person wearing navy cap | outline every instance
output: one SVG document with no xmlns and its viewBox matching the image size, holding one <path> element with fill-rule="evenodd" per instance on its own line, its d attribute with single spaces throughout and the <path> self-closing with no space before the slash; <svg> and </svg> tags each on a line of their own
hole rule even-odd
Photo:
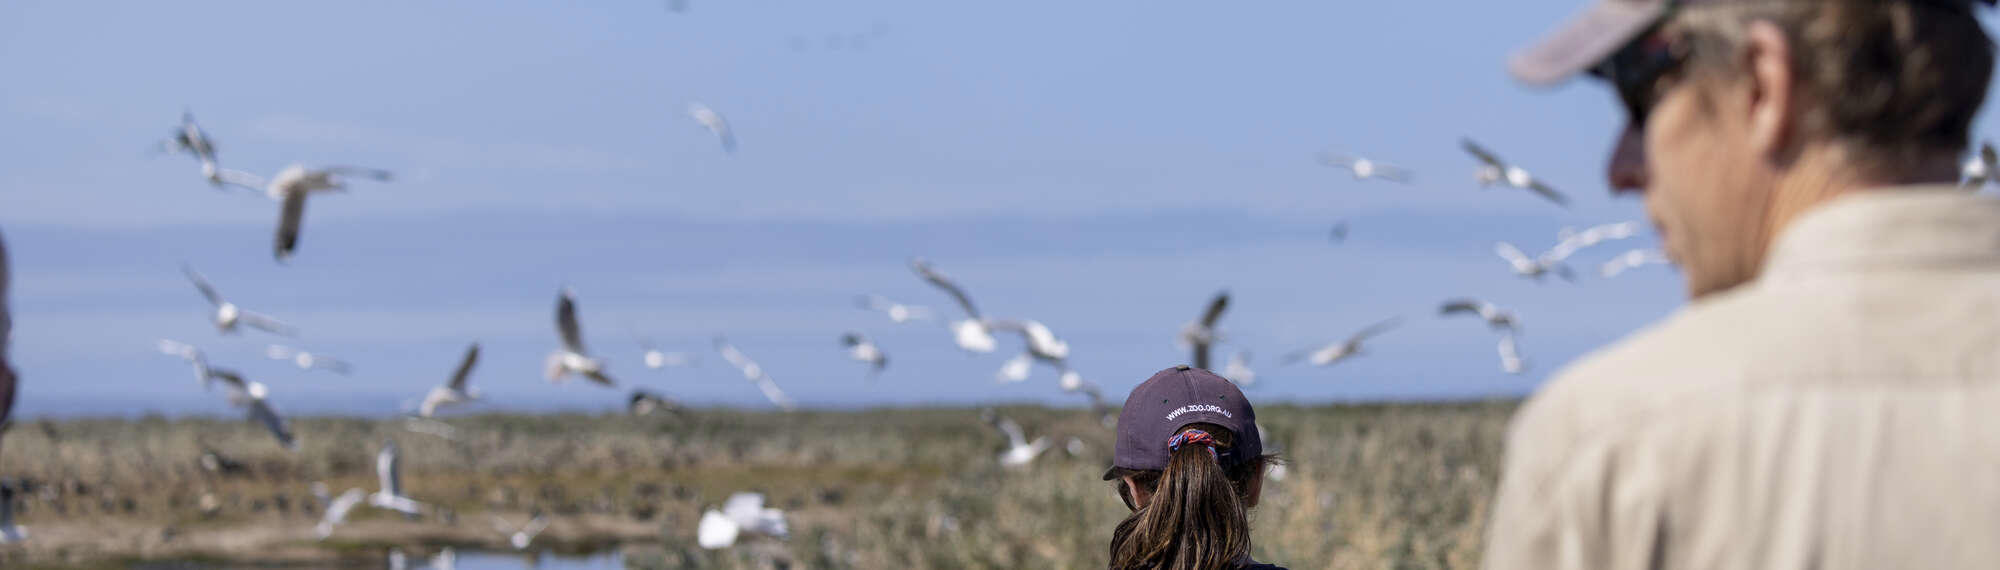
<svg viewBox="0 0 2000 570">
<path fill-rule="evenodd" d="M 1115 482 L 1120 498 L 1133 513 L 1115 528 L 1110 550 L 1112 570 L 1284 570 L 1252 560 L 1248 511 L 1259 502 L 1265 469 L 1278 459 L 1264 453 L 1253 407 L 1233 383 L 1208 371 L 1183 365 L 1159 371 L 1132 391 L 1118 416 L 1113 464 L 1102 479 Z"/>
</svg>

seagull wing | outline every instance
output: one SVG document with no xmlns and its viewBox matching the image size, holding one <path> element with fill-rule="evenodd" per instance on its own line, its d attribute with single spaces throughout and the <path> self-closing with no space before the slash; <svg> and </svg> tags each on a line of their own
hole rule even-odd
<svg viewBox="0 0 2000 570">
<path fill-rule="evenodd" d="M 796 403 L 785 394 L 782 390 L 768 374 L 761 374 L 755 382 L 760 391 L 775 405 L 785 411 L 792 411 L 796 409 Z"/>
<path fill-rule="evenodd" d="M 229 390 L 235 393 L 242 393 L 247 395 L 248 387 L 247 381 L 238 373 L 232 370 L 219 368 L 209 368 L 208 375 L 209 380 L 221 380 Z"/>
<path fill-rule="evenodd" d="M 1396 317 L 1376 323 L 1357 332 L 1347 339 L 1347 343 L 1358 343 L 1368 338 L 1379 335 L 1400 325 L 1402 317 Z"/>
<path fill-rule="evenodd" d="M 585 377 L 594 382 L 607 387 L 615 387 L 617 383 L 614 379 L 610 377 L 601 370 L 584 372 Z"/>
<path fill-rule="evenodd" d="M 524 525 L 520 532 L 524 533 L 531 538 L 540 534 L 548 526 L 549 522 L 545 516 L 538 514 Z"/>
<path fill-rule="evenodd" d="M 1495 246 L 1495 253 L 1511 264 L 1518 267 L 1528 266 L 1532 266 L 1535 262 L 1531 259 L 1517 247 L 1507 242 L 1497 242 Z"/>
<path fill-rule="evenodd" d="M 1492 166 L 1503 168 L 1507 165 L 1495 154 L 1468 138 L 1464 138 L 1461 142 L 1462 148 L 1467 152 L 1482 162 Z"/>
<path fill-rule="evenodd" d="M 217 168 L 211 180 L 215 183 L 228 186 L 236 186 L 256 192 L 265 192 L 269 181 L 260 176 L 244 171 L 225 168 Z"/>
<path fill-rule="evenodd" d="M 394 440 L 386 441 L 378 454 L 377 459 L 378 489 L 381 494 L 398 497 L 402 496 L 400 484 L 399 453 Z"/>
<path fill-rule="evenodd" d="M 253 421 L 260 423 L 269 430 L 282 446 L 289 450 L 296 450 L 297 446 L 293 435 L 284 423 L 282 419 L 269 404 L 266 400 L 259 398 L 251 401 L 249 409 L 249 418 Z"/>
<path fill-rule="evenodd" d="M 980 318 L 979 313 L 967 294 L 957 285 L 935 270 L 925 261 L 921 259 L 912 259 L 911 264 L 912 268 L 925 280 L 934 286 L 945 291 L 962 307 L 970 318 L 976 319 Z"/>
<path fill-rule="evenodd" d="M 242 310 L 238 320 L 249 326 L 275 334 L 290 337 L 296 336 L 297 332 L 295 328 L 287 324 L 262 314 Z"/>
<path fill-rule="evenodd" d="M 841 336 L 842 345 L 848 347 L 853 347 L 868 342 L 859 332 L 847 332 Z"/>
<path fill-rule="evenodd" d="M 1212 328 L 1219 320 L 1222 315 L 1226 310 L 1231 297 L 1227 291 L 1223 291 L 1218 293 L 1210 302 L 1204 312 L 1200 320 L 1202 326 Z"/>
<path fill-rule="evenodd" d="M 282 200 L 280 216 L 275 236 L 274 247 L 274 256 L 281 262 L 287 260 L 293 253 L 299 240 L 307 195 L 307 191 L 296 191 L 285 192 Z"/>
<path fill-rule="evenodd" d="M 365 494 L 360 488 L 350 488 L 327 504 L 322 522 L 330 524 L 341 524 L 355 506 L 364 499 Z"/>
<path fill-rule="evenodd" d="M 1461 313 L 1469 313 L 1481 315 L 1483 317 L 1485 314 L 1485 303 L 1471 299 L 1453 299 L 1447 301 L 1440 307 L 1440 315 L 1451 315 Z"/>
<path fill-rule="evenodd" d="M 1011 418 L 1001 417 L 995 426 L 1007 437 L 1011 446 L 1019 447 L 1025 445 L 1026 441 L 1023 430 L 1019 424 Z"/>
<path fill-rule="evenodd" d="M 477 362 L 480 350 L 479 344 L 474 342 L 467 350 L 460 364 L 451 377 L 448 383 L 451 389 L 462 392 L 465 390 L 470 373 Z"/>
<path fill-rule="evenodd" d="M 329 166 L 320 169 L 324 172 L 341 176 L 356 177 L 386 182 L 393 179 L 393 174 L 385 170 L 351 166 Z"/>
<path fill-rule="evenodd" d="M 1546 199 L 1560 206 L 1567 207 L 1568 203 L 1567 198 L 1542 181 L 1538 180 L 1532 180 L 1527 188 Z"/>
<path fill-rule="evenodd" d="M 205 298 L 214 305 L 220 305 L 225 302 L 210 282 L 206 280 L 204 276 L 192 269 L 189 265 L 183 264 L 182 267 L 184 273 Z"/>
<path fill-rule="evenodd" d="M 565 289 L 559 296 L 556 314 L 556 322 L 559 334 L 565 348 L 572 352 L 582 354 L 586 352 L 576 314 L 575 302 L 571 291 Z"/>
<path fill-rule="evenodd" d="M 322 356 L 316 356 L 313 360 L 313 367 L 323 369 L 337 374 L 346 375 L 351 372 L 351 365 L 346 361 L 334 358 Z"/>
<path fill-rule="evenodd" d="M 1512 374 L 1517 374 L 1525 370 L 1524 362 L 1519 354 L 1516 339 L 1513 334 L 1503 334 L 1498 342 L 1497 348 L 1501 362 L 1502 371 Z"/>
<path fill-rule="evenodd" d="M 1412 182 L 1414 178 L 1414 174 L 1411 170 L 1397 166 L 1380 163 L 1376 163 L 1374 176 L 1382 179 L 1400 183 L 1408 183 Z"/>
</svg>

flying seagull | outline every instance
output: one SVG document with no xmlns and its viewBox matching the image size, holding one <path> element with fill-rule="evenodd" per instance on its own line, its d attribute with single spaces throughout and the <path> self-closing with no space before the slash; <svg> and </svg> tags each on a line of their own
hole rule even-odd
<svg viewBox="0 0 2000 570">
<path fill-rule="evenodd" d="M 1976 190 L 1995 180 L 1996 172 L 2000 172 L 2000 156 L 1990 142 L 1982 142 L 1975 155 L 1964 164 L 1962 171 L 1962 181 L 1960 187 L 1969 190 Z"/>
<path fill-rule="evenodd" d="M 158 343 L 158 348 L 162 353 L 182 358 L 192 364 L 198 382 L 202 384 L 205 389 L 211 388 L 213 380 L 208 363 L 203 352 L 194 346 L 172 340 L 160 339 Z"/>
<path fill-rule="evenodd" d="M 365 497 L 364 491 L 358 488 L 350 488 L 337 497 L 330 496 L 327 486 L 322 482 L 315 482 L 312 488 L 314 496 L 320 502 L 323 512 L 322 519 L 315 528 L 315 534 L 319 540 L 324 540 L 330 536 L 336 526 L 342 524 L 355 506 L 361 503 Z"/>
<path fill-rule="evenodd" d="M 176 127 L 169 138 L 158 145 L 158 152 L 191 155 L 201 163 L 203 172 L 213 185 L 220 188 L 222 184 L 217 175 L 219 167 L 214 143 L 196 122 L 191 111 L 184 111 L 181 124 Z"/>
<path fill-rule="evenodd" d="M 1507 242 L 1496 242 L 1495 253 L 1509 264 L 1514 273 L 1520 276 L 1530 278 L 1540 282 L 1544 276 L 1552 273 L 1567 281 L 1574 281 L 1574 274 L 1561 258 L 1556 258 L 1546 254 L 1531 259 L 1517 247 Z"/>
<path fill-rule="evenodd" d="M 1239 351 L 1231 356 L 1224 368 L 1222 376 L 1242 387 L 1249 387 L 1255 384 L 1256 373 L 1249 365 L 1250 355 L 1249 351 Z"/>
<path fill-rule="evenodd" d="M 393 439 L 385 439 L 382 447 L 377 456 L 376 466 L 379 486 L 377 491 L 368 496 L 369 505 L 383 509 L 401 512 L 408 516 L 414 517 L 420 513 L 422 504 L 405 495 L 400 481 L 399 450 Z"/>
<path fill-rule="evenodd" d="M 786 411 L 796 410 L 796 404 L 779 388 L 775 382 L 761 366 L 728 342 L 725 337 L 717 336 L 714 340 L 715 347 L 725 360 L 737 367 L 745 379 L 755 384 L 773 404 Z"/>
<path fill-rule="evenodd" d="M 1349 232 L 1349 223 L 1344 220 L 1333 223 L 1328 234 L 1329 243 L 1337 244 L 1343 243 L 1348 236 Z"/>
<path fill-rule="evenodd" d="M 1003 363 L 1002 367 L 996 372 L 996 381 L 1003 383 L 1014 383 L 1024 381 L 1028 378 L 1034 361 L 1033 356 L 1025 352 Z"/>
<path fill-rule="evenodd" d="M 1566 259 L 1578 251 L 1608 241 L 1626 239 L 1636 236 L 1642 227 L 1636 221 L 1628 221 L 1590 227 L 1580 231 L 1565 227 L 1558 232 L 1558 243 L 1542 256 L 1560 260 Z"/>
<path fill-rule="evenodd" d="M 215 308 L 211 319 L 220 332 L 227 334 L 236 332 L 239 325 L 245 325 L 283 336 L 296 336 L 296 330 L 290 326 L 264 315 L 244 310 L 237 305 L 225 300 L 217 291 L 201 274 L 184 264 L 182 270 L 198 290 Z"/>
<path fill-rule="evenodd" d="M 324 370 L 338 374 L 345 375 L 349 373 L 351 369 L 350 365 L 344 361 L 321 354 L 317 354 L 282 345 L 275 344 L 267 346 L 266 357 L 273 360 L 288 360 L 302 370 Z"/>
<path fill-rule="evenodd" d="M 931 310 L 926 307 L 910 305 L 894 302 L 884 297 L 877 295 L 864 295 L 857 298 L 858 306 L 871 310 L 882 312 L 888 316 L 892 322 L 899 324 L 905 323 L 915 320 L 929 320 L 932 316 Z"/>
<path fill-rule="evenodd" d="M 1496 155 L 1469 139 L 1462 139 L 1462 148 L 1483 163 L 1476 173 L 1476 178 L 1482 187 L 1490 187 L 1497 184 L 1531 191 L 1560 206 L 1567 207 L 1567 199 L 1561 194 L 1523 169 L 1505 162 Z"/>
<path fill-rule="evenodd" d="M 604 373 L 604 363 L 600 360 L 589 356 L 585 348 L 577 317 L 573 290 L 565 287 L 559 294 L 556 312 L 556 325 L 562 345 L 545 359 L 545 377 L 552 382 L 563 382 L 572 374 L 580 375 L 602 386 L 611 387 L 616 385 L 615 381 Z"/>
<path fill-rule="evenodd" d="M 735 493 L 728 498 L 720 510 L 708 509 L 698 522 L 697 536 L 699 545 L 706 549 L 726 548 L 734 544 L 741 534 L 759 534 L 783 540 L 789 537 L 788 527 L 782 510 L 764 507 L 764 496 L 757 493 Z"/>
<path fill-rule="evenodd" d="M 232 405 L 246 411 L 248 420 L 264 426 L 284 448 L 295 451 L 297 447 L 295 438 L 282 418 L 276 413 L 267 400 L 268 388 L 261 383 L 244 379 L 239 373 L 231 370 L 211 367 L 209 372 L 212 379 L 221 381 L 228 391 L 227 398 Z"/>
<path fill-rule="evenodd" d="M 667 367 L 685 367 L 694 366 L 699 363 L 699 356 L 693 353 L 681 352 L 669 352 L 660 350 L 651 338 L 638 337 L 635 332 L 635 339 L 642 349 L 643 353 L 643 362 L 648 369 L 661 369 Z"/>
<path fill-rule="evenodd" d="M 1025 353 L 1004 365 L 998 377 L 1004 382 L 1020 381 L 1026 377 L 1028 366 L 1020 363 L 1038 361 L 1054 367 L 1059 374 L 1066 375 L 1071 373 L 1067 360 L 1071 350 L 1066 341 L 1057 338 L 1047 326 L 1037 321 L 1025 319 L 990 319 L 986 324 L 994 331 L 1019 333 L 1025 341 Z"/>
<path fill-rule="evenodd" d="M 1287 355 L 1281 360 L 1288 365 L 1304 359 L 1314 366 L 1326 366 L 1362 353 L 1362 341 L 1387 331 L 1400 324 L 1401 318 L 1393 318 L 1375 324 L 1363 329 L 1344 340 L 1326 345 L 1320 348 L 1300 351 Z"/>
<path fill-rule="evenodd" d="M 717 137 L 722 148 L 727 153 L 733 153 L 736 148 L 736 141 L 732 131 L 726 120 L 719 113 L 699 102 L 689 103 L 688 110 L 690 117 Z"/>
<path fill-rule="evenodd" d="M 393 174 L 385 170 L 348 166 L 331 166 L 314 169 L 294 163 L 281 170 L 266 183 L 253 175 L 238 172 L 222 178 L 220 182 L 257 190 L 260 185 L 267 197 L 280 203 L 281 207 L 274 243 L 274 255 L 279 262 L 287 261 L 295 252 L 301 230 L 306 200 L 310 194 L 328 192 L 345 192 L 347 178 L 364 178 L 381 182 L 391 181 Z"/>
<path fill-rule="evenodd" d="M 1329 152 L 1320 152 L 1317 158 L 1322 165 L 1349 170 L 1356 180 L 1378 179 L 1405 184 L 1410 183 L 1414 175 L 1407 169 L 1361 157 Z"/>
<path fill-rule="evenodd" d="M 468 388 L 469 376 L 477 362 L 480 350 L 479 344 L 475 342 L 469 346 L 459 365 L 446 383 L 435 387 L 428 393 L 419 408 L 419 416 L 426 418 L 432 417 L 439 408 L 480 399 L 479 391 Z"/>
<path fill-rule="evenodd" d="M 989 353 L 995 349 L 997 342 L 987 324 L 963 289 L 931 267 L 929 263 L 919 257 L 910 261 L 913 270 L 928 283 L 947 293 L 957 302 L 967 315 L 967 319 L 949 322 L 948 326 L 953 333 L 956 344 L 962 349 L 974 353 Z"/>
<path fill-rule="evenodd" d="M 1192 365 L 1197 368 L 1209 369 L 1211 347 L 1220 338 L 1215 326 L 1227 308 L 1230 298 L 1226 290 L 1217 293 L 1207 304 L 1199 317 L 1183 326 L 1177 338 L 1179 347 L 1192 350 Z"/>
<path fill-rule="evenodd" d="M 509 537 L 509 544 L 516 550 L 525 550 L 531 543 L 548 525 L 548 520 L 544 515 L 537 513 L 529 520 L 518 526 L 511 525 L 497 516 L 493 517 L 495 529 L 499 532 Z"/>
<path fill-rule="evenodd" d="M 1008 448 L 999 455 L 999 463 L 1004 467 L 1014 468 L 1023 467 L 1033 462 L 1039 455 L 1050 447 L 1051 443 L 1047 436 L 1039 436 L 1032 441 L 1027 440 L 1020 425 L 1009 417 L 997 416 L 992 425 L 1008 440 Z"/>
<path fill-rule="evenodd" d="M 632 392 L 628 399 L 628 414 L 635 416 L 649 415 L 655 411 L 665 410 L 671 412 L 676 412 L 680 410 L 679 404 L 655 393 L 640 388 Z"/>
<path fill-rule="evenodd" d="M 1621 274 L 1626 270 L 1654 264 L 1670 264 L 1669 260 L 1662 251 L 1651 249 L 1634 249 L 1623 253 L 1605 262 L 1600 269 L 1601 275 L 1607 279 Z"/>
<path fill-rule="evenodd" d="M 1497 330 L 1513 331 L 1518 330 L 1518 320 L 1513 312 L 1503 309 L 1491 303 L 1472 298 L 1460 298 L 1446 301 L 1441 305 L 1440 314 L 1444 316 L 1451 316 L 1463 314 L 1475 315 L 1486 321 L 1490 328 Z"/>
<path fill-rule="evenodd" d="M 870 377 L 880 374 L 887 362 L 886 354 L 872 341 L 858 332 L 846 332 L 841 339 L 842 345 L 848 349 L 848 354 L 851 359 L 870 364 Z"/>
</svg>

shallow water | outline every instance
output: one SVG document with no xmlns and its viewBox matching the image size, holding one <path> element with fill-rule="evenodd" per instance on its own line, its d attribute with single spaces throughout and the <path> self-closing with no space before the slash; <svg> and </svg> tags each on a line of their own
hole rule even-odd
<svg viewBox="0 0 2000 570">
<path fill-rule="evenodd" d="M 624 554 L 621 548 L 609 548 L 598 552 L 582 555 L 558 554 L 547 551 L 516 552 L 512 551 L 457 551 L 455 568 L 461 570 L 506 570 L 528 568 L 547 570 L 595 570 L 624 568 Z"/>
</svg>

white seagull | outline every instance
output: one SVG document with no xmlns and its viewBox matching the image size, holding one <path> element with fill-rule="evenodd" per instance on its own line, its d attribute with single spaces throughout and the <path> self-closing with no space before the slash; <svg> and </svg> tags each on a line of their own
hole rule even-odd
<svg viewBox="0 0 2000 570">
<path fill-rule="evenodd" d="M 493 517 L 494 527 L 497 531 L 509 537 L 509 543 L 515 550 L 525 550 L 532 542 L 549 525 L 546 517 L 538 513 L 520 526 L 514 526 L 497 516 Z"/>
<path fill-rule="evenodd" d="M 364 500 L 365 492 L 358 488 L 350 488 L 337 497 L 330 496 L 327 486 L 322 482 L 315 482 L 312 488 L 313 494 L 320 501 L 323 511 L 323 517 L 314 530 L 318 539 L 324 540 L 330 536 L 336 526 L 342 524 L 353 508 Z"/>
<path fill-rule="evenodd" d="M 552 382 L 566 381 L 570 374 L 581 375 L 594 382 L 607 387 L 616 386 L 615 381 L 604 373 L 604 365 L 602 361 L 588 355 L 581 334 L 572 289 L 564 288 L 559 295 L 556 312 L 556 325 L 562 345 L 545 359 L 545 377 Z"/>
<path fill-rule="evenodd" d="M 350 365 L 344 361 L 321 354 L 316 354 L 282 345 L 275 344 L 267 346 L 266 357 L 273 360 L 289 360 L 302 370 L 324 370 L 338 374 L 345 375 L 349 373 L 351 369 Z"/>
<path fill-rule="evenodd" d="M 158 348 L 162 353 L 182 358 L 192 364 L 197 380 L 206 390 L 212 387 L 213 378 L 203 352 L 194 346 L 167 339 L 160 339 L 158 343 Z"/>
<path fill-rule="evenodd" d="M 1211 346 L 1221 338 L 1215 326 L 1228 307 L 1230 296 L 1226 290 L 1216 294 L 1207 304 L 1201 315 L 1195 320 L 1185 324 L 1176 338 L 1179 348 L 1192 350 L 1192 365 L 1197 368 L 1209 369 Z"/>
<path fill-rule="evenodd" d="M 1317 349 L 1303 350 L 1284 356 L 1283 363 L 1288 365 L 1305 359 L 1311 364 L 1317 366 L 1326 366 L 1362 353 L 1362 341 L 1387 331 L 1400 324 L 1401 318 L 1393 318 L 1375 324 L 1363 329 L 1344 340 L 1332 343 Z"/>
<path fill-rule="evenodd" d="M 715 347 L 724 359 L 739 369 L 745 379 L 755 384 L 773 404 L 786 411 L 796 410 L 796 403 L 788 397 L 762 367 L 728 342 L 725 337 L 717 336 L 714 340 Z"/>
<path fill-rule="evenodd" d="M 219 331 L 226 334 L 236 332 L 239 325 L 245 325 L 283 336 L 296 336 L 296 330 L 286 324 L 264 315 L 245 310 L 235 304 L 225 300 L 217 291 L 201 274 L 184 264 L 181 268 L 197 289 L 215 308 L 211 318 Z"/>
<path fill-rule="evenodd" d="M 960 306 L 967 315 L 967 319 L 948 322 L 948 326 L 953 333 L 956 344 L 962 349 L 974 353 L 989 353 L 995 349 L 997 342 L 988 326 L 964 290 L 940 273 L 936 271 L 922 258 L 914 258 L 910 263 L 913 270 L 927 282 L 950 295 Z"/>
<path fill-rule="evenodd" d="M 245 410 L 249 421 L 258 423 L 270 431 L 282 446 L 289 450 L 297 450 L 295 438 L 283 420 L 267 402 L 268 390 L 266 386 L 258 382 L 246 380 L 239 374 L 230 370 L 218 368 L 210 368 L 210 377 L 215 380 L 220 380 L 228 391 L 227 398 L 231 405 Z"/>
<path fill-rule="evenodd" d="M 928 320 L 933 316 L 930 309 L 926 307 L 910 305 L 894 302 L 884 297 L 877 295 L 864 295 L 857 298 L 857 305 L 866 309 L 882 312 L 888 316 L 893 323 L 901 324 L 916 320 Z"/>
<path fill-rule="evenodd" d="M 1482 163 L 1475 175 L 1481 187 L 1490 187 L 1497 184 L 1531 191 L 1560 206 L 1567 207 L 1567 198 L 1522 168 L 1507 163 L 1491 152 L 1469 139 L 1462 139 L 1462 148 Z"/>
<path fill-rule="evenodd" d="M 788 538 L 790 532 L 782 510 L 764 507 L 764 496 L 757 493 L 735 493 L 728 498 L 720 510 L 708 509 L 699 521 L 697 532 L 698 544 L 706 549 L 726 548 L 734 544 L 741 534 L 759 534 L 782 540 Z"/>
<path fill-rule="evenodd" d="M 1447 300 L 1441 306 L 1439 315 L 1448 316 L 1463 314 L 1476 315 L 1487 322 L 1490 328 L 1497 330 L 1513 331 L 1518 329 L 1518 319 L 1513 312 L 1503 309 L 1494 304 L 1476 299 L 1465 298 Z"/>
<path fill-rule="evenodd" d="M 842 345 L 846 347 L 850 359 L 870 364 L 870 377 L 877 375 L 886 367 L 887 359 L 886 354 L 873 342 L 859 332 L 846 332 L 841 339 Z"/>
<path fill-rule="evenodd" d="M 1650 265 L 1671 263 L 1664 253 L 1658 250 L 1648 249 L 1634 249 L 1623 253 L 1605 262 L 1600 269 L 1601 275 L 1606 278 L 1614 277 L 1629 269 Z"/>
<path fill-rule="evenodd" d="M 1232 355 L 1226 364 L 1222 374 L 1223 377 L 1245 388 L 1252 386 L 1256 380 L 1256 374 L 1249 364 L 1251 354 L 1247 351 L 1239 351 Z"/>
<path fill-rule="evenodd" d="M 1977 151 L 1963 166 L 1961 188 L 1972 190 L 1976 190 L 1995 180 L 1996 172 L 2000 172 L 2000 156 L 1990 142 L 1982 142 Z"/>
<path fill-rule="evenodd" d="M 1067 342 L 1057 338 L 1049 328 L 1038 321 L 1023 319 L 993 319 L 986 322 L 991 331 L 1020 333 L 1026 345 L 1024 354 L 1004 364 L 998 376 L 1004 383 L 1025 380 L 1026 370 L 1020 365 L 1023 357 L 1048 364 L 1055 368 L 1063 381 L 1081 380 L 1069 367 L 1067 361 L 1070 351 Z"/>
<path fill-rule="evenodd" d="M 1554 274 L 1566 281 L 1574 281 L 1574 274 L 1561 258 L 1556 258 L 1546 254 L 1531 259 L 1517 247 L 1507 242 L 1496 242 L 1495 253 L 1509 264 L 1514 273 L 1520 276 L 1530 278 L 1540 282 L 1545 275 Z"/>
<path fill-rule="evenodd" d="M 734 153 L 736 146 L 736 141 L 732 131 L 727 122 L 719 113 L 699 102 L 693 102 L 688 105 L 688 113 L 691 118 L 715 135 L 724 151 L 728 153 Z"/>
<path fill-rule="evenodd" d="M 1008 439 L 1008 448 L 999 455 L 999 463 L 1004 467 L 1013 468 L 1024 467 L 1032 462 L 1052 445 L 1047 435 L 1039 436 L 1032 441 L 1027 440 L 1020 425 L 1010 418 L 998 415 L 992 425 Z"/>
<path fill-rule="evenodd" d="M 1329 152 L 1320 152 L 1317 158 L 1322 165 L 1349 170 L 1356 180 L 1378 179 L 1407 184 L 1412 182 L 1413 174 L 1407 169 L 1361 157 Z"/>
<path fill-rule="evenodd" d="M 479 344 L 475 342 L 469 346 L 460 363 L 446 383 L 435 387 L 426 395 L 419 408 L 419 416 L 426 418 L 432 417 L 439 408 L 480 399 L 479 391 L 469 388 L 469 375 L 476 364 L 480 353 Z"/>
<path fill-rule="evenodd" d="M 399 458 L 398 448 L 394 440 L 385 439 L 382 448 L 378 453 L 376 466 L 379 486 L 378 490 L 368 496 L 369 505 L 379 508 L 401 512 L 413 518 L 421 512 L 422 504 L 404 495 L 400 479 Z"/>
<path fill-rule="evenodd" d="M 236 172 L 222 178 L 221 183 L 262 190 L 269 198 L 280 203 L 281 207 L 274 243 L 274 255 L 281 262 L 289 259 L 297 247 L 306 199 L 311 193 L 326 192 L 345 192 L 347 177 L 365 178 L 382 182 L 391 181 L 393 174 L 384 170 L 347 166 L 331 166 L 314 169 L 295 163 L 281 170 L 266 183 L 251 174 Z"/>
</svg>

